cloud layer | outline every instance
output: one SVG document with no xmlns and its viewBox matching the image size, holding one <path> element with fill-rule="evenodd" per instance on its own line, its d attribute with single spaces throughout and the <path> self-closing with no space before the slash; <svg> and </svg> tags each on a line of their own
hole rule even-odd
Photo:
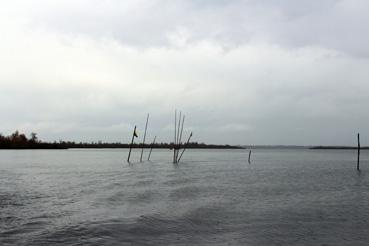
<svg viewBox="0 0 369 246">
<path fill-rule="evenodd" d="M 369 7 L 368 1 L 301 1 L 297 4 L 285 1 L 181 1 L 177 0 L 93 1 L 82 0 L 76 1 L 19 1 L 15 0 L 1 5 L 0 16 L 0 113 L 3 119 L 0 123 L 0 132 L 7 133 L 15 129 L 28 132 L 37 131 L 41 138 L 50 140 L 67 139 L 87 141 L 128 141 L 131 129 L 135 123 L 143 128 L 147 111 L 151 113 L 150 135 L 157 134 L 162 142 L 171 140 L 174 108 L 182 109 L 187 115 L 187 131 L 194 130 L 197 141 L 238 144 L 354 144 L 356 131 L 369 135 L 366 125 L 369 118 L 364 110 L 369 101 L 367 97 L 369 89 L 368 34 L 363 30 L 369 22 L 366 12 Z"/>
</svg>

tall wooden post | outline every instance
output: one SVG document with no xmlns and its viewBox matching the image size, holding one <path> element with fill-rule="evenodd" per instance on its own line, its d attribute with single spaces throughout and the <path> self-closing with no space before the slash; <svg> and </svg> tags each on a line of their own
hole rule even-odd
<svg viewBox="0 0 369 246">
<path fill-rule="evenodd" d="M 176 137 L 177 133 L 176 135 L 177 125 L 177 110 L 175 110 L 175 119 L 174 124 L 175 122 L 174 127 L 174 135 L 173 150 L 174 153 L 173 158 L 173 163 L 176 163 Z"/>
<path fill-rule="evenodd" d="M 177 130 L 177 144 L 179 144 L 180 129 L 181 125 L 182 116 L 182 112 L 180 111 L 178 122 L 177 127 L 178 127 Z"/>
<path fill-rule="evenodd" d="M 360 168 L 360 135 L 359 133 L 357 134 L 358 148 L 357 163 L 357 169 L 359 172 Z"/>
<path fill-rule="evenodd" d="M 147 118 L 146 122 L 144 135 L 142 145 L 141 155 L 140 158 L 140 162 L 142 162 L 143 153 L 145 141 L 147 128 L 148 124 L 149 116 L 149 114 L 147 114 Z"/>
<path fill-rule="evenodd" d="M 178 157 L 181 147 L 182 136 L 183 130 L 184 125 L 185 115 L 183 115 L 181 128 L 179 136 L 178 145 L 178 149 L 176 155 L 176 159 L 178 163 Z"/>
<path fill-rule="evenodd" d="M 135 125 L 134 130 L 132 135 L 132 139 L 131 142 L 128 156 L 127 161 L 127 162 L 131 162 L 130 161 L 131 152 L 134 140 L 136 130 L 136 126 Z"/>
<path fill-rule="evenodd" d="M 180 140 L 181 142 L 180 136 L 181 128 L 182 116 L 182 112 L 180 111 L 179 117 L 177 125 L 177 134 L 176 138 L 175 153 L 175 163 L 178 163 L 178 157 L 180 149 Z"/>
<path fill-rule="evenodd" d="M 180 134 L 181 122 L 182 116 L 182 112 L 180 111 L 179 117 L 177 125 L 177 134 L 176 138 L 175 153 L 175 163 L 178 163 L 178 155 L 179 151 L 180 137 L 179 139 Z"/>
<path fill-rule="evenodd" d="M 151 145 L 151 147 L 148 157 L 147 161 L 148 160 L 149 162 L 150 158 L 154 144 L 155 144 L 156 136 L 155 136 L 153 141 Z"/>
<path fill-rule="evenodd" d="M 183 115 L 182 123 L 181 128 L 181 130 L 180 134 L 179 143 L 181 143 L 183 130 L 185 118 L 185 115 Z"/>
</svg>

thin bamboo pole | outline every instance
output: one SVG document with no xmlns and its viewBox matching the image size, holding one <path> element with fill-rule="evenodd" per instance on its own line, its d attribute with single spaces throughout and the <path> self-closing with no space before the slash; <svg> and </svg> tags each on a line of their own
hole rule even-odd
<svg viewBox="0 0 369 246">
<path fill-rule="evenodd" d="M 132 135 L 132 139 L 131 142 L 128 156 L 127 161 L 129 164 L 130 160 L 131 152 L 134 140 L 136 130 L 136 126 L 135 125 L 134 130 Z"/>
<path fill-rule="evenodd" d="M 149 118 L 149 114 L 147 114 L 147 118 L 145 128 L 144 136 L 142 144 L 141 156 L 140 157 L 140 162 L 142 162 L 143 153 L 145 141 L 147 129 Z"/>
<path fill-rule="evenodd" d="M 191 132 L 189 137 L 186 143 L 186 145 L 185 145 L 183 150 L 178 160 L 178 163 L 180 161 L 183 155 L 183 154 L 185 151 L 187 147 L 187 145 L 188 145 L 190 140 L 192 136 L 192 132 Z"/>
<path fill-rule="evenodd" d="M 180 142 L 181 144 L 183 129 L 184 127 L 185 115 L 183 115 L 182 123 L 180 137 Z"/>
<path fill-rule="evenodd" d="M 147 161 L 148 160 L 149 161 L 151 156 L 152 150 L 156 140 L 156 136 L 155 136 L 153 141 L 151 145 L 151 147 L 148 157 Z"/>
<path fill-rule="evenodd" d="M 179 143 L 180 130 L 181 126 L 182 112 L 180 111 L 178 122 L 177 127 L 178 127 L 177 130 L 177 146 Z"/>
<path fill-rule="evenodd" d="M 183 115 L 181 129 L 179 137 L 178 146 L 178 148 L 176 156 L 177 161 L 178 163 L 178 157 L 181 147 L 182 136 L 184 124 L 185 119 L 185 115 Z"/>
<path fill-rule="evenodd" d="M 175 161 L 176 163 L 178 162 L 178 158 L 179 144 L 179 140 L 180 142 L 179 138 L 181 125 L 182 114 L 181 110 L 180 112 L 177 124 L 177 134 L 176 138 L 175 151 L 176 149 L 175 157 Z"/>
<path fill-rule="evenodd" d="M 173 150 L 173 163 L 176 163 L 176 137 L 177 133 L 176 135 L 177 123 L 177 110 L 175 110 L 175 114 L 174 129 L 174 135 Z"/>
<path fill-rule="evenodd" d="M 357 162 L 357 169 L 359 172 L 360 168 L 360 135 L 358 132 L 357 136 L 358 146 Z"/>
</svg>

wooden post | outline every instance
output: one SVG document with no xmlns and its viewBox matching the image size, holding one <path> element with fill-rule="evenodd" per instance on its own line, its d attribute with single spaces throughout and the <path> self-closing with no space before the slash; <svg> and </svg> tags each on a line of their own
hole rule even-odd
<svg viewBox="0 0 369 246">
<path fill-rule="evenodd" d="M 357 163 L 357 169 L 359 172 L 360 168 L 360 135 L 359 133 L 357 134 L 358 148 Z"/>
<path fill-rule="evenodd" d="M 178 125 L 177 134 L 177 144 L 179 144 L 179 142 L 180 130 L 181 126 L 182 112 L 180 111 L 178 122 L 178 123 L 177 127 Z"/>
<path fill-rule="evenodd" d="M 177 134 L 176 138 L 175 153 L 175 162 L 178 163 L 178 156 L 179 150 L 179 146 L 180 138 L 179 140 L 180 134 L 181 122 L 182 116 L 182 112 L 180 111 L 179 117 L 177 125 Z"/>
<path fill-rule="evenodd" d="M 148 160 L 149 162 L 150 158 L 154 144 L 155 144 L 156 136 L 155 136 L 153 141 L 151 145 L 151 147 L 148 157 L 147 161 Z"/>
<path fill-rule="evenodd" d="M 141 155 L 140 158 L 140 162 L 142 162 L 142 159 L 144 147 L 146 135 L 147 127 L 148 126 L 149 114 L 147 114 L 147 118 L 146 122 L 144 135 L 142 145 Z"/>
<path fill-rule="evenodd" d="M 131 162 L 130 161 L 131 152 L 134 140 L 136 130 L 136 126 L 135 125 L 134 130 L 132 135 L 132 139 L 131 142 L 128 156 L 127 161 L 127 162 Z"/>
<path fill-rule="evenodd" d="M 176 137 L 177 133 L 176 135 L 177 123 L 177 110 L 175 110 L 175 119 L 174 124 L 175 122 L 174 129 L 174 136 L 173 149 L 174 153 L 173 158 L 173 163 L 176 163 Z"/>
<path fill-rule="evenodd" d="M 191 132 L 186 144 L 184 147 L 184 148 L 178 160 L 178 163 L 180 161 L 182 157 L 184 152 L 185 152 L 186 148 L 189 143 L 190 140 L 192 136 L 192 132 Z"/>
<path fill-rule="evenodd" d="M 183 115 L 183 117 L 181 129 L 179 141 L 180 145 L 181 143 L 181 142 L 183 130 L 184 123 L 185 119 L 185 115 Z"/>
<path fill-rule="evenodd" d="M 179 123 L 177 137 L 177 145 L 176 158 L 176 162 L 178 162 L 178 157 L 181 147 L 181 142 L 183 130 L 183 128 L 185 116 L 183 114 L 182 119 L 182 124 L 181 122 L 181 118 L 179 119 Z"/>
<path fill-rule="evenodd" d="M 250 148 L 248 159 L 248 162 L 250 165 L 251 161 L 251 150 Z"/>
</svg>

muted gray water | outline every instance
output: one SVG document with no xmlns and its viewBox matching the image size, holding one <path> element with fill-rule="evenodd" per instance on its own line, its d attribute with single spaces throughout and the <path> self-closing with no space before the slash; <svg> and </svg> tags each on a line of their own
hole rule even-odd
<svg viewBox="0 0 369 246">
<path fill-rule="evenodd" d="M 189 150 L 178 167 L 171 165 L 172 152 L 164 150 L 154 150 L 151 162 L 126 164 L 125 160 L 127 155 L 126 150 L 106 150 L 38 150 L 0 151 L 0 245 L 218 245 L 369 245 L 369 152 L 362 151 L 362 172 L 356 172 L 355 150 L 253 150 L 251 166 L 247 162 L 248 150 Z M 140 156 L 138 150 L 131 158 L 136 161 Z"/>
</svg>

